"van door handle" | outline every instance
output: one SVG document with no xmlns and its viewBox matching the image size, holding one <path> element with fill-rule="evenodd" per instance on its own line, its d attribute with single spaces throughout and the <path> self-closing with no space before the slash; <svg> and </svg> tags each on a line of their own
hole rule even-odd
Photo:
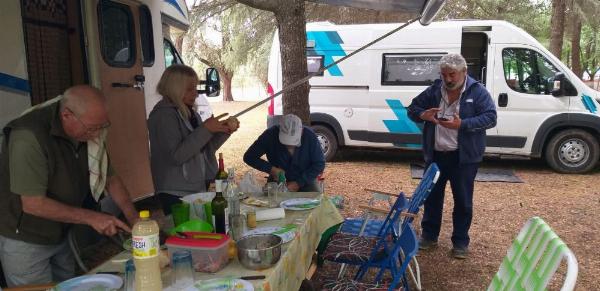
<svg viewBox="0 0 600 291">
<path fill-rule="evenodd" d="M 508 103 L 508 94 L 506 93 L 500 93 L 498 99 L 498 106 L 501 107 L 506 107 Z"/>
<path fill-rule="evenodd" d="M 126 83 L 113 82 L 111 85 L 113 88 L 126 88 L 133 87 L 133 85 Z"/>
</svg>

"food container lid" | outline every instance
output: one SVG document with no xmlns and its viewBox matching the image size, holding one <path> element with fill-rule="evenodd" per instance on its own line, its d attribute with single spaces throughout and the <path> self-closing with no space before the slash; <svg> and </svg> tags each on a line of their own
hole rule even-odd
<svg viewBox="0 0 600 291">
<path fill-rule="evenodd" d="M 221 247 L 229 242 L 229 237 L 224 234 L 215 233 L 199 232 L 182 232 L 188 237 L 186 238 L 176 236 L 172 236 L 166 239 L 166 245 L 189 247 L 203 248 L 207 248 L 212 249 Z"/>
</svg>

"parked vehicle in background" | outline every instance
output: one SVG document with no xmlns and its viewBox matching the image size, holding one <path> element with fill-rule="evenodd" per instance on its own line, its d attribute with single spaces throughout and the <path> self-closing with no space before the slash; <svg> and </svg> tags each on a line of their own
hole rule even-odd
<svg viewBox="0 0 600 291">
<path fill-rule="evenodd" d="M 490 92 L 497 106 L 498 118 L 497 126 L 487 131 L 487 154 L 505 157 L 523 157 L 544 158 L 555 171 L 567 173 L 582 173 L 590 170 L 597 164 L 600 154 L 600 119 L 598 112 L 600 93 L 589 88 L 565 65 L 525 31 L 505 21 L 458 21 L 434 22 L 426 28 L 414 23 L 310 80 L 311 89 L 309 99 L 312 126 L 319 138 L 327 160 L 331 160 L 340 147 L 367 147 L 417 150 L 421 148 L 421 128 L 407 117 L 406 108 L 412 99 L 439 77 L 439 59 L 447 53 L 460 53 L 467 59 L 469 75 L 481 82 Z M 316 72 L 374 39 L 399 26 L 399 24 L 336 25 L 329 23 L 309 23 L 307 27 L 307 60 L 309 73 Z M 274 36 L 269 62 L 268 91 L 272 94 L 282 89 L 281 64 L 278 38 Z M 278 95 L 268 106 L 268 126 L 275 125 L 282 114 L 282 98 Z"/>
<path fill-rule="evenodd" d="M 175 63 L 183 63 L 179 54 L 170 40 L 173 31 L 185 32 L 189 25 L 187 7 L 184 0 L 65 0 L 61 1 L 7 0 L 0 2 L 0 25 L 8 29 L 0 29 L 0 44 L 10 44 L 3 47 L 3 56 L 0 60 L 0 128 L 20 114 L 27 108 L 57 96 L 70 86 L 78 84 L 88 84 L 100 88 L 108 99 L 111 126 L 108 133 L 107 143 L 112 163 L 135 200 L 154 194 L 149 158 L 149 146 L 146 119 L 153 106 L 162 98 L 156 91 L 156 85 L 165 68 Z M 209 67 L 200 92 L 210 96 L 219 94 L 219 80 L 217 71 Z"/>
</svg>

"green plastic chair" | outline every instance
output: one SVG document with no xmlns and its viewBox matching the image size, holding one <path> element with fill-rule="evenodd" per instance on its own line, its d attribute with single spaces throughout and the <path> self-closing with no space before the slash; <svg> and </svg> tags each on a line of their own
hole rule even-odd
<svg viewBox="0 0 600 291">
<path fill-rule="evenodd" d="M 529 219 L 514 241 L 503 260 L 498 271 L 493 278 L 491 283 L 487 290 L 489 291 L 506 290 L 545 290 L 547 285 L 559 266 L 561 261 L 565 260 L 567 264 L 567 273 L 561 291 L 573 290 L 576 284 L 578 269 L 578 264 L 574 254 L 566 245 L 546 223 L 545 221 L 538 217 L 534 217 Z"/>
</svg>

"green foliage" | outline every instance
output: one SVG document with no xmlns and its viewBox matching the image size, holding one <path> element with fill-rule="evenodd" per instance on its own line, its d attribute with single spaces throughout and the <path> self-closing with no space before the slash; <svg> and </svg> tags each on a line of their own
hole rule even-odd
<svg viewBox="0 0 600 291">
<path fill-rule="evenodd" d="M 590 76 L 594 76 L 600 69 L 600 28 L 597 26 L 593 27 L 588 25 L 583 27 L 582 32 L 582 40 L 581 61 L 583 70 Z"/>
<path fill-rule="evenodd" d="M 532 0 L 528 1 L 518 0 L 507 0 L 503 1 L 489 0 L 448 0 L 441 14 L 441 19 L 477 19 L 504 20 L 510 22 L 523 29 L 543 43 L 547 42 L 549 37 L 550 5 L 548 1 L 540 0 Z"/>
<path fill-rule="evenodd" d="M 197 60 L 208 66 L 216 67 L 223 77 L 231 79 L 238 68 L 245 65 L 254 64 L 260 67 L 258 60 L 265 60 L 268 56 L 268 49 L 265 56 L 264 43 L 270 43 L 275 27 L 275 22 L 271 13 L 239 4 L 234 1 L 218 1 L 202 0 L 195 3 L 190 13 L 190 28 L 186 36 L 186 50 L 184 54 L 193 62 Z M 266 75 L 266 64 L 263 69 L 256 69 L 256 71 Z"/>
</svg>

